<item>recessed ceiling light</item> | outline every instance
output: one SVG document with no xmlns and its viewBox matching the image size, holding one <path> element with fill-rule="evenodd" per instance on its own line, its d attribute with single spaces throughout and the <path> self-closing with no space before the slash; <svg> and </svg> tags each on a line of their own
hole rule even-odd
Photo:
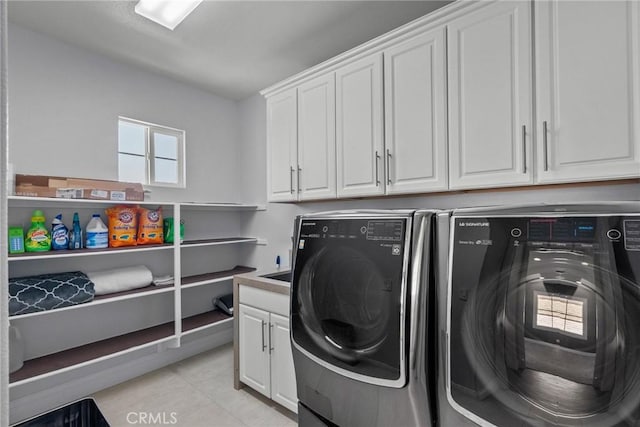
<svg viewBox="0 0 640 427">
<path fill-rule="evenodd" d="M 136 13 L 165 27 L 172 30 L 186 18 L 203 0 L 140 0 L 136 5 L 134 9 Z"/>
</svg>

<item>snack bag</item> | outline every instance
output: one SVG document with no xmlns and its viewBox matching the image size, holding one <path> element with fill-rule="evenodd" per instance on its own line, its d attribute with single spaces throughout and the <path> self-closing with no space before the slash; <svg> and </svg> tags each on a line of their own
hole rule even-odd
<svg viewBox="0 0 640 427">
<path fill-rule="evenodd" d="M 105 211 L 108 217 L 109 241 L 109 247 L 116 247 L 133 246 L 137 245 L 137 206 L 130 206 L 125 205 L 108 208 Z"/>
<path fill-rule="evenodd" d="M 159 207 L 156 209 L 138 208 L 139 216 L 139 223 L 137 243 L 140 245 L 151 244 L 161 244 L 164 242 L 163 223 L 162 209 Z"/>
<path fill-rule="evenodd" d="M 176 231 L 174 226 L 174 222 L 172 217 L 164 218 L 164 227 L 165 243 L 174 243 L 174 235 Z M 182 243 L 184 239 L 184 220 L 181 220 L 179 228 L 180 238 L 180 242 Z"/>
</svg>

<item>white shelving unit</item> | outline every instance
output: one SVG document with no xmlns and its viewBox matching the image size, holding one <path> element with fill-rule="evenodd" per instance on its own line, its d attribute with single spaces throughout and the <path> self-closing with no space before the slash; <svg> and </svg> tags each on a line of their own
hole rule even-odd
<svg viewBox="0 0 640 427">
<path fill-rule="evenodd" d="M 255 237 L 226 237 L 241 234 L 245 221 L 252 212 L 265 210 L 265 206 L 228 203 L 125 202 L 77 199 L 58 199 L 12 196 L 8 198 L 9 212 L 9 225 L 22 225 L 27 230 L 31 211 L 38 208 L 44 211 L 48 221 L 60 212 L 68 222 L 73 211 L 81 212 L 81 222 L 93 212 L 103 212 L 106 207 L 121 205 L 137 205 L 143 207 L 162 207 L 164 217 L 173 217 L 175 223 L 185 220 L 185 241 L 167 244 L 100 249 L 14 254 L 9 255 L 9 277 L 15 277 L 61 271 L 92 271 L 120 266 L 147 264 L 155 276 L 170 274 L 174 276 L 174 285 L 151 286 L 138 289 L 97 296 L 90 302 L 52 310 L 11 316 L 9 320 L 22 332 L 25 345 L 25 365 L 10 376 L 10 389 L 61 375 L 149 347 L 157 347 L 158 351 L 180 347 L 183 336 L 212 334 L 233 327 L 232 317 L 214 309 L 210 299 L 231 292 L 233 275 L 254 270 L 240 265 L 248 246 L 267 242 Z M 52 334 L 56 343 L 49 346 L 44 341 Z"/>
</svg>

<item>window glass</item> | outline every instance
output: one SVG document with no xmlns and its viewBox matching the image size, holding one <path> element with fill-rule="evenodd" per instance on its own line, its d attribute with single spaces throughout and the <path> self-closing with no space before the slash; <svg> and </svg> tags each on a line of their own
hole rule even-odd
<svg viewBox="0 0 640 427">
<path fill-rule="evenodd" d="M 178 182 L 178 168 L 177 161 L 173 160 L 169 160 L 156 157 L 155 160 L 155 181 L 161 183 L 170 183 L 174 184 Z"/>
<path fill-rule="evenodd" d="M 154 153 L 156 158 L 160 158 L 171 159 L 176 160 L 178 151 L 178 141 L 176 137 L 172 135 L 168 135 L 156 132 L 154 135 Z"/>
<path fill-rule="evenodd" d="M 146 153 L 146 143 L 145 128 L 142 126 L 120 121 L 119 130 L 119 151 L 125 153 L 136 154 L 144 156 Z"/>
<path fill-rule="evenodd" d="M 184 131 L 120 117 L 119 121 L 118 134 L 118 168 L 120 181 L 137 182 L 145 184 L 175 187 L 184 187 Z"/>
<path fill-rule="evenodd" d="M 146 183 L 146 160 L 144 156 L 139 156 L 120 153 L 119 156 L 119 181 L 131 182 Z"/>
</svg>

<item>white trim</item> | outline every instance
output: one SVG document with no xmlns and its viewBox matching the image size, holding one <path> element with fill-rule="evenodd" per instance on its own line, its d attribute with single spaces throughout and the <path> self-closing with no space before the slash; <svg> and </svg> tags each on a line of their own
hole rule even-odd
<svg viewBox="0 0 640 427">
<path fill-rule="evenodd" d="M 203 286 L 227 281 L 232 280 L 234 276 L 230 275 L 231 276 L 226 276 L 214 279 L 203 280 L 201 281 L 190 283 L 185 285 L 181 285 L 181 289 L 186 289 Z"/>
<path fill-rule="evenodd" d="M 9 262 L 26 261 L 38 261 L 44 259 L 52 259 L 76 257 L 95 256 L 109 255 L 136 252 L 140 252 L 164 250 L 172 249 L 174 247 L 170 244 L 164 244 L 162 245 L 145 247 L 143 246 L 134 246 L 118 249 L 108 248 L 110 249 L 82 250 L 52 251 L 38 253 L 33 255 L 22 255 L 9 257 Z"/>
<path fill-rule="evenodd" d="M 488 1 L 458 0 L 391 31 L 308 69 L 260 91 L 261 96 L 269 97 L 277 93 L 291 88 L 317 76 L 321 73 L 326 73 L 334 71 L 338 68 L 352 61 L 358 60 L 368 55 L 380 52 L 391 45 L 412 37 L 430 27 L 443 24 L 448 20 L 465 9 Z"/>
<path fill-rule="evenodd" d="M 0 301 L 3 301 L 0 305 L 0 426 L 6 426 L 9 422 L 9 404 L 10 396 L 8 387 L 9 369 L 9 338 L 8 303 L 8 261 L 7 232 L 8 228 L 7 219 L 8 215 L 7 182 L 14 181 L 8 179 L 7 173 L 8 161 L 8 105 L 7 101 L 8 91 L 8 76 L 7 57 L 8 51 L 7 30 L 7 15 L 8 1 L 2 0 L 0 4 L 0 177 L 3 177 L 0 181 Z"/>
<path fill-rule="evenodd" d="M 186 131 L 184 130 L 134 119 L 129 118 L 122 116 L 118 116 L 118 130 L 122 122 L 144 127 L 145 139 L 145 182 L 141 183 L 145 186 L 163 188 L 186 188 Z M 178 182 L 174 184 L 156 181 L 155 176 L 155 167 L 153 161 L 155 154 L 154 142 L 156 133 L 164 134 L 172 136 L 177 139 L 176 159 L 177 165 L 177 174 Z M 118 159 L 118 177 L 120 177 L 120 165 Z M 118 155 L 122 154 L 121 153 L 118 139 Z"/>
<path fill-rule="evenodd" d="M 241 238 L 238 240 L 219 241 L 213 242 L 191 243 L 185 240 L 181 246 L 181 248 L 188 248 L 208 246 L 212 246 L 232 244 L 249 243 L 258 243 L 258 238 Z"/>
</svg>

